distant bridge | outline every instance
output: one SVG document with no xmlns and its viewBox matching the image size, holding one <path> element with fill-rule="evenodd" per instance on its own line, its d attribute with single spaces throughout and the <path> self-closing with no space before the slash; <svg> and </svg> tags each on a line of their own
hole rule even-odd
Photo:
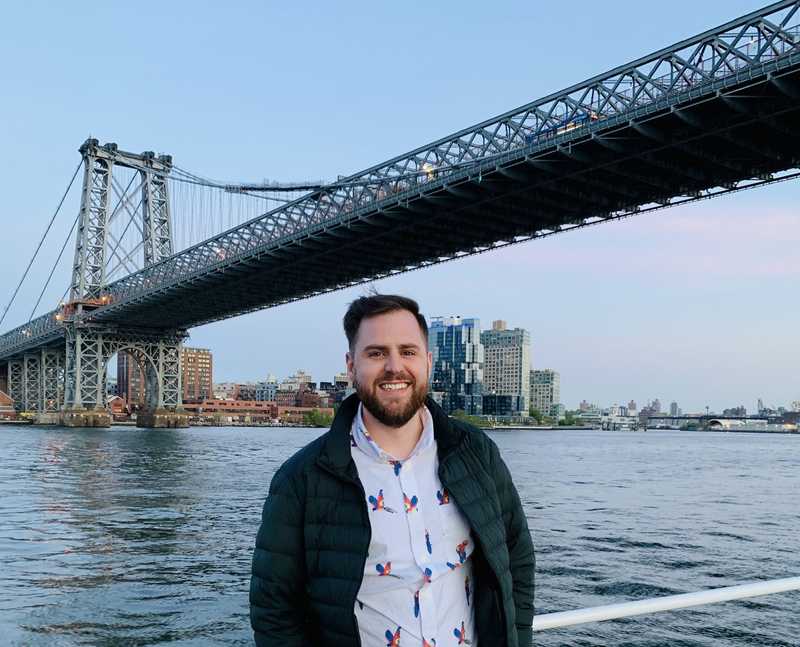
<svg viewBox="0 0 800 647">
<path fill-rule="evenodd" d="M 126 347 L 147 371 L 151 410 L 174 409 L 181 405 L 178 349 L 187 328 L 515 243 L 686 202 L 796 177 L 800 162 L 800 1 L 781 1 L 632 62 L 333 183 L 309 186 L 301 197 L 175 253 L 171 220 L 171 183 L 178 181 L 246 197 L 282 187 L 219 184 L 176 170 L 170 157 L 127 153 L 89 139 L 82 147 L 84 184 L 69 301 L 65 307 L 40 316 L 0 337 L 0 361 L 6 362 L 8 388 L 20 407 L 40 411 L 84 411 L 103 407 L 105 364 L 113 353 Z M 120 254 L 109 233 L 109 223 L 120 212 L 128 213 L 141 234 L 142 268 L 110 281 L 108 267 L 129 268 L 132 254 Z M 120 168 L 137 176 L 138 206 L 114 177 Z M 119 199 L 113 207 L 112 188 Z"/>
</svg>

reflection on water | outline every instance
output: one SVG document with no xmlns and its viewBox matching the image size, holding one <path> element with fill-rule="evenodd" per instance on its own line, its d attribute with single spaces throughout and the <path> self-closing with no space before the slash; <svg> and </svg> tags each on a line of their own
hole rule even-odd
<svg viewBox="0 0 800 647">
<path fill-rule="evenodd" d="M 5 645 L 48 645 L 251 644 L 247 600 L 251 551 L 263 500 L 272 474 L 282 461 L 321 432 L 295 429 L 88 430 L 0 427 L 3 458 L 0 469 L 0 631 Z M 555 431 L 494 433 L 517 482 L 537 549 L 537 612 L 541 613 L 800 573 L 796 541 L 800 524 L 800 508 L 797 504 L 800 438 L 670 432 L 639 434 Z M 649 646 L 800 645 L 800 596 L 786 594 L 745 602 L 537 634 L 536 645 L 634 645 Z"/>
</svg>

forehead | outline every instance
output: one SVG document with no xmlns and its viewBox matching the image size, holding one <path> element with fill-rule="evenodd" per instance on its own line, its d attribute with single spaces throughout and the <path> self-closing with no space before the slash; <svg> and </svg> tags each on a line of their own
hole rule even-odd
<svg viewBox="0 0 800 647">
<path fill-rule="evenodd" d="M 397 310 L 391 312 L 366 318 L 361 321 L 356 338 L 356 347 L 361 348 L 370 345 L 377 345 L 386 346 L 414 344 L 425 348 L 426 343 L 419 325 L 414 315 L 406 310 Z"/>
</svg>

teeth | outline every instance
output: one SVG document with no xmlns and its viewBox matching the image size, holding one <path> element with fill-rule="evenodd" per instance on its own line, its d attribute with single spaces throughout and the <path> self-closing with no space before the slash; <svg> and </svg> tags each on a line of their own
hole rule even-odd
<svg viewBox="0 0 800 647">
<path fill-rule="evenodd" d="M 384 390 L 401 390 L 407 388 L 408 384 L 406 383 L 392 383 L 388 384 L 384 384 L 379 386 Z"/>
</svg>

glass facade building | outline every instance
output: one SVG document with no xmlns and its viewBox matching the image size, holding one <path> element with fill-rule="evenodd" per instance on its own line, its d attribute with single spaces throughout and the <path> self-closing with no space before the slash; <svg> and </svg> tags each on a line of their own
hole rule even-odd
<svg viewBox="0 0 800 647">
<path fill-rule="evenodd" d="M 482 415 L 482 411 L 484 348 L 481 342 L 480 319 L 455 317 L 432 317 L 429 328 L 429 349 L 432 354 L 432 368 L 430 389 L 447 414 L 460 410 L 470 415 Z"/>
</svg>

